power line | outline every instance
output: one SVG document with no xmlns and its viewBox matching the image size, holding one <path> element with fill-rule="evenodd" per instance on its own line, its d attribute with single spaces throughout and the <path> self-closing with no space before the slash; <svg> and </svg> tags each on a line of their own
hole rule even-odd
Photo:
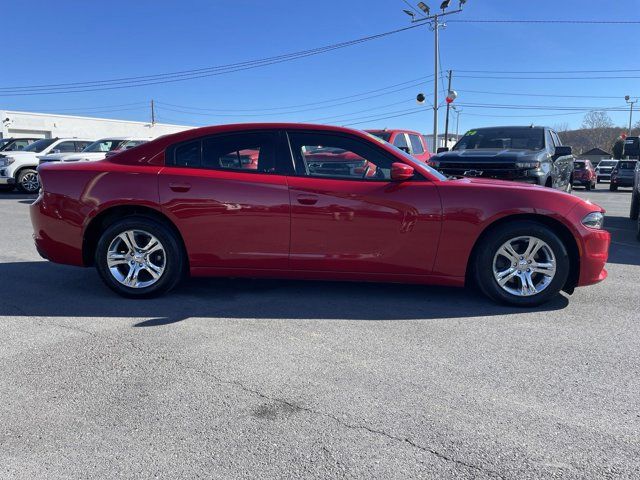
<svg viewBox="0 0 640 480">
<path fill-rule="evenodd" d="M 312 49 L 300 51 L 282 55 L 238 63 L 177 72 L 135 77 L 125 77 L 117 79 L 42 85 L 4 87 L 0 87 L 0 96 L 14 96 L 37 95 L 99 91 L 169 83 L 220 75 L 286 62 L 320 54 L 374 40 L 418 27 L 420 25 L 411 25 L 398 29 Z"/>
<path fill-rule="evenodd" d="M 619 99 L 623 96 L 606 96 L 584 95 L 560 94 L 541 94 L 529 93 L 519 92 L 521 93 L 513 92 L 504 92 L 486 91 L 470 90 L 464 89 L 462 90 L 456 90 L 459 92 L 470 93 L 487 94 L 494 95 L 515 96 L 538 97 L 563 98 L 574 98 L 597 99 Z"/>
<path fill-rule="evenodd" d="M 564 19 L 548 20 L 527 20 L 505 19 L 463 19 L 461 20 L 448 20 L 448 23 L 502 23 L 507 24 L 511 23 L 516 24 L 607 24 L 640 24 L 640 20 L 584 20 Z"/>
<path fill-rule="evenodd" d="M 638 79 L 640 76 L 569 76 L 555 77 L 539 76 L 535 77 L 513 76 L 506 76 L 502 75 L 498 76 L 486 76 L 464 75 L 457 75 L 456 78 L 488 79 L 507 80 L 592 80 L 615 79 Z"/>
<path fill-rule="evenodd" d="M 404 82 L 360 93 L 321 101 L 302 104 L 268 108 L 244 109 L 215 109 L 199 107 L 193 107 L 162 102 L 156 102 L 156 103 L 171 107 L 197 111 L 229 113 L 238 112 L 251 112 L 283 110 L 317 106 L 323 104 L 327 104 L 349 99 L 355 100 L 338 103 L 319 108 L 331 108 L 333 107 L 379 97 L 418 87 L 434 80 L 425 80 L 434 75 L 429 75 Z M 403 87 L 391 90 L 385 92 L 384 90 L 407 84 L 411 84 Z M 295 113 L 303 111 L 313 110 L 313 108 L 291 112 L 279 112 L 282 113 Z M 378 94 L 362 97 L 377 92 L 383 92 Z M 353 99 L 356 97 L 361 97 L 363 98 Z"/>
<path fill-rule="evenodd" d="M 640 69 L 619 69 L 597 70 L 563 70 L 541 71 L 516 71 L 494 70 L 466 70 L 456 69 L 455 72 L 470 73 L 514 74 L 559 74 L 592 73 L 617 73 L 640 72 Z"/>
</svg>

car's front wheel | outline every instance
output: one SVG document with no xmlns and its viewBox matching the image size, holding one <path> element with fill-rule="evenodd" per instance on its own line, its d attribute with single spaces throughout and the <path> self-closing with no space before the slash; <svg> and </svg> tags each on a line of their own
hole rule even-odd
<svg viewBox="0 0 640 480">
<path fill-rule="evenodd" d="M 107 286 L 122 296 L 136 298 L 157 296 L 166 292 L 175 286 L 183 276 L 184 260 L 182 251 L 174 233 L 163 224 L 153 219 L 144 217 L 130 217 L 115 222 L 106 228 L 99 239 L 95 253 L 95 265 L 102 279 Z"/>
<path fill-rule="evenodd" d="M 526 307 L 537 306 L 557 296 L 565 284 L 569 274 L 570 262 L 567 250 L 562 241 L 551 228 L 533 221 L 515 221 L 500 226 L 489 232 L 482 241 L 475 260 L 474 271 L 477 284 L 486 295 L 499 302 Z"/>
<path fill-rule="evenodd" d="M 18 188 L 22 191 L 26 193 L 37 193 L 40 187 L 40 183 L 37 171 L 34 169 L 26 168 L 21 170 L 17 178 L 17 182 Z"/>
</svg>

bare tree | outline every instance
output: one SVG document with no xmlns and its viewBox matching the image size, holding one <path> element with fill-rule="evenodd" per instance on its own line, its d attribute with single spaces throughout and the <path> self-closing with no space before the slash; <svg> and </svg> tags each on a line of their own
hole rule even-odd
<svg viewBox="0 0 640 480">
<path fill-rule="evenodd" d="M 554 130 L 559 133 L 568 131 L 570 130 L 569 123 L 567 122 L 563 122 L 555 125 L 553 127 Z"/>
<path fill-rule="evenodd" d="M 586 114 L 583 120 L 582 128 L 587 129 L 595 129 L 610 128 L 614 126 L 613 122 L 609 116 L 605 111 L 592 110 Z"/>
<path fill-rule="evenodd" d="M 587 113 L 583 119 L 582 128 L 588 131 L 589 139 L 590 142 L 593 147 L 597 147 L 605 151 L 609 151 L 615 138 L 612 134 L 612 128 L 614 124 L 608 114 L 604 111 L 593 110 Z"/>
</svg>

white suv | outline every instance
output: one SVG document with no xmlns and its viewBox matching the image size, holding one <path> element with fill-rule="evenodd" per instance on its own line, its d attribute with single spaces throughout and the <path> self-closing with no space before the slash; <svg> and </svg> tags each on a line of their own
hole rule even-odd
<svg viewBox="0 0 640 480">
<path fill-rule="evenodd" d="M 28 193 L 35 193 L 40 189 L 40 184 L 37 172 L 38 160 L 38 156 L 53 153 L 75 153 L 84 150 L 88 145 L 92 143 L 92 140 L 73 138 L 54 138 L 52 139 L 42 139 L 35 142 L 19 151 L 0 153 L 0 189 L 12 189 L 15 185 L 21 190 Z"/>
<path fill-rule="evenodd" d="M 151 139 L 147 139 L 126 137 L 108 137 L 96 141 L 92 143 L 79 153 L 75 152 L 69 153 L 52 153 L 38 156 L 40 164 L 50 162 L 64 162 L 87 161 L 94 161 L 104 159 L 108 153 L 116 151 L 128 149 L 146 142 Z"/>
</svg>

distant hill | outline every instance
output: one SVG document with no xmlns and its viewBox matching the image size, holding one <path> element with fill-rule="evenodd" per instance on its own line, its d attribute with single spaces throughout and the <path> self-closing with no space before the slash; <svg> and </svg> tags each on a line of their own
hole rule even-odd
<svg viewBox="0 0 640 480">
<path fill-rule="evenodd" d="M 558 133 L 563 144 L 573 147 L 574 153 L 578 155 L 591 149 L 596 147 L 608 152 L 612 152 L 612 147 L 615 141 L 622 133 L 626 133 L 626 128 L 622 127 L 610 127 L 612 128 L 583 129 L 560 131 Z M 640 135 L 640 129 L 637 128 L 632 130 L 632 135 Z"/>
</svg>

